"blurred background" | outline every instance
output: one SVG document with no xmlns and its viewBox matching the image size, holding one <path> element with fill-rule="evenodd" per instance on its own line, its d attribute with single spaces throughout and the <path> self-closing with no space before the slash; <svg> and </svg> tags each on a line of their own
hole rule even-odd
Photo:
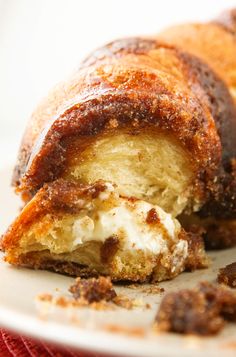
<svg viewBox="0 0 236 357">
<path fill-rule="evenodd" d="M 26 122 L 37 103 L 44 96 L 53 85 L 64 78 L 79 65 L 80 60 L 95 48 L 113 39 L 126 36 L 154 34 L 164 27 L 181 22 L 204 21 L 215 17 L 224 9 L 236 6 L 236 0 L 160 0 L 22 0 L 0 0 L 0 154 L 0 167 L 9 166 L 14 162 L 20 141 Z"/>
</svg>

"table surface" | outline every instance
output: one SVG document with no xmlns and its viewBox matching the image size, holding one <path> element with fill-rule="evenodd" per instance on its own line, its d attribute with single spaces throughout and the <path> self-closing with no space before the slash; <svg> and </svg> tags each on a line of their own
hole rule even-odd
<svg viewBox="0 0 236 357">
<path fill-rule="evenodd" d="M 35 340 L 21 335 L 17 335 L 6 330 L 0 328 L 0 356 L 3 357 L 101 357 L 101 355 L 95 354 L 90 354 L 80 351 L 76 351 L 71 349 L 67 347 L 59 347 L 55 345 L 47 343 L 41 340 Z"/>
</svg>

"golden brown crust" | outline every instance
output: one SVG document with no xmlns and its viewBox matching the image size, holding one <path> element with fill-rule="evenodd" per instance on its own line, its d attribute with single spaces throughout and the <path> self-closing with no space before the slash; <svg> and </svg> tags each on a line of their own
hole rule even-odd
<svg viewBox="0 0 236 357">
<path fill-rule="evenodd" d="M 33 222 L 39 221 L 48 212 L 52 218 L 69 214 L 75 214 L 81 209 L 75 202 L 76 196 L 92 199 L 105 189 L 102 182 L 86 187 L 64 180 L 73 177 L 67 175 L 75 156 L 79 158 L 82 152 L 99 138 L 108 137 L 122 132 L 137 136 L 144 133 L 161 134 L 176 141 L 186 152 L 191 170 L 191 197 L 185 207 L 188 211 L 201 207 L 200 217 L 210 217 L 229 219 L 236 217 L 236 108 L 232 95 L 236 85 L 235 74 L 236 64 L 235 16 L 233 11 L 228 18 L 220 21 L 203 25 L 187 25 L 165 33 L 158 39 L 132 38 L 113 42 L 95 52 L 83 62 L 79 70 L 67 81 L 55 88 L 32 116 L 24 136 L 14 177 L 14 184 L 25 202 L 31 201 L 5 235 L 2 245 L 8 252 L 7 260 L 13 264 L 50 269 L 72 275 L 88 276 L 93 275 L 94 271 L 85 266 L 73 263 L 65 262 L 58 257 L 54 260 L 34 252 L 14 256 L 14 250 L 22 236 Z M 195 232 L 184 235 L 189 244 L 189 258 L 186 264 L 186 269 L 191 270 L 207 266 L 207 261 L 201 236 Z M 100 255 L 103 263 L 108 265 L 119 248 L 115 237 L 111 237 L 101 246 Z M 152 210 L 147 218 L 147 224 L 153 224 L 158 218 Z M 146 279 L 147 273 L 137 280 Z M 209 44 L 213 45 L 209 51 Z"/>
<path fill-rule="evenodd" d="M 234 160 L 236 156 L 235 152 L 236 148 L 236 131 L 235 126 L 236 120 L 235 109 L 236 87 L 236 35 L 236 8 L 223 13 L 217 20 L 204 24 L 190 24 L 175 26 L 168 29 L 160 34 L 159 39 L 166 41 L 171 45 L 176 45 L 186 51 L 195 55 L 200 58 L 210 66 L 213 70 L 225 83 L 233 98 L 229 100 L 228 105 L 217 107 L 216 103 L 221 103 L 222 98 L 228 97 L 220 90 L 216 90 L 214 95 L 212 95 L 212 89 L 214 85 L 210 85 L 209 100 L 212 104 L 212 111 L 221 140 L 222 146 L 222 162 L 224 169 L 220 168 L 215 178 L 215 185 L 209 186 L 209 197 L 208 202 L 203 209 L 201 213 L 201 217 L 214 216 L 218 218 L 230 218 L 235 217 L 236 213 L 235 208 L 235 193 L 236 189 L 235 168 Z M 192 67 L 197 76 L 202 71 L 194 64 Z M 202 77 L 202 85 L 204 88 L 204 76 L 211 76 L 211 72 L 205 72 Z M 211 81 L 207 77 L 206 83 L 207 87 Z"/>
<path fill-rule="evenodd" d="M 224 143 L 224 130 L 234 134 L 235 130 L 224 129 L 222 122 L 228 122 L 231 129 L 232 122 L 224 120 L 226 109 L 232 113 L 232 106 L 231 99 L 224 85 L 204 63 L 190 55 L 186 54 L 172 46 L 167 46 L 156 41 L 145 39 L 128 39 L 121 41 L 117 41 L 102 49 L 85 62 L 83 66 L 74 77 L 54 93 L 49 98 L 31 119 L 30 127 L 26 133 L 20 156 L 20 160 L 16 170 L 15 183 L 19 182 L 21 190 L 34 193 L 44 182 L 50 181 L 61 175 L 66 165 L 70 153 L 67 149 L 75 137 L 82 148 L 84 144 L 89 138 L 94 139 L 99 134 L 110 132 L 117 132 L 123 127 L 136 136 L 143 129 L 162 131 L 173 134 L 192 156 L 198 182 L 196 190 L 209 189 L 213 184 L 213 178 L 221 169 L 221 143 L 216 129 L 216 125 Z M 224 152 L 225 157 L 231 156 L 234 146 L 228 138 L 229 147 Z M 65 110 L 54 109 L 57 102 Z M 166 71 L 169 71 L 169 78 L 166 82 Z M 165 60 L 165 70 L 163 70 L 163 56 Z M 51 112 L 55 113 L 53 121 L 52 114 L 48 117 Z M 116 117 L 115 129 L 113 124 Z"/>
<path fill-rule="evenodd" d="M 92 277 L 98 277 L 101 273 L 94 268 L 74 262 L 66 260 L 58 255 L 57 257 L 53 256 L 47 251 L 34 251 L 19 255 L 15 255 L 14 252 L 8 251 L 8 253 L 4 260 L 13 265 L 38 270 L 46 270 L 70 276 L 75 277 L 89 278 Z M 120 281 L 130 281 L 142 283 L 147 282 L 155 283 L 159 281 L 168 280 L 174 278 L 173 274 L 167 269 L 163 273 L 162 277 L 161 272 L 157 280 L 156 273 L 151 271 L 149 275 L 140 271 L 133 271 L 132 275 L 121 271 L 117 273 L 114 266 L 104 265 L 104 270 L 102 273 L 105 276 L 110 276 L 113 282 Z M 190 257 L 193 257 L 191 262 L 189 258 L 186 263 L 186 271 L 193 271 L 196 269 L 208 268 L 209 260 L 201 247 L 201 249 L 190 250 Z M 147 262 L 143 261 L 143 263 L 149 264 L 149 260 L 147 257 Z M 161 266 L 157 264 L 157 268 L 161 270 Z"/>
<path fill-rule="evenodd" d="M 236 190 L 236 160 L 233 159 L 225 165 L 226 169 L 225 172 L 220 173 L 216 180 L 216 185 L 210 187 L 210 195 L 211 199 L 207 202 L 199 213 L 200 217 L 205 217 L 212 216 L 218 218 L 235 218 L 236 214 L 236 198 L 235 194 Z"/>
<path fill-rule="evenodd" d="M 29 199 L 45 182 L 54 180 L 63 174 L 71 154 L 71 142 L 76 141 L 76 145 L 82 149 L 86 143 L 95 140 L 98 134 L 113 133 L 125 128 L 129 132 L 135 135 L 144 130 L 155 130 L 170 133 L 188 150 L 195 166 L 195 193 L 206 201 L 218 201 L 218 212 L 225 211 L 218 199 L 218 191 L 224 191 L 225 183 L 231 176 L 226 170 L 230 161 L 236 154 L 235 142 L 236 138 L 236 113 L 234 104 L 226 86 L 208 66 L 196 57 L 174 47 L 152 39 L 131 38 L 114 42 L 97 51 L 84 61 L 81 67 L 73 77 L 55 89 L 33 115 L 25 134 L 19 156 L 19 161 L 15 171 L 14 182 L 23 193 L 23 198 Z M 232 201 L 232 210 L 229 209 L 229 215 L 235 215 L 235 203 Z M 235 189 L 234 184 L 230 189 L 230 195 Z M 208 213 L 208 205 L 204 212 Z"/>
<path fill-rule="evenodd" d="M 14 265 L 37 270 L 46 270 L 66 275 L 74 277 L 80 277 L 85 278 L 94 277 L 98 277 L 99 273 L 97 271 L 86 266 L 81 265 L 77 263 L 67 261 L 51 259 L 49 256 L 43 257 L 37 252 L 31 252 L 26 254 L 15 257 L 11 256 L 9 262 Z"/>
<path fill-rule="evenodd" d="M 188 24 L 173 26 L 162 32 L 158 37 L 159 38 L 167 43 L 176 45 L 188 52 L 193 54 L 205 61 L 226 83 L 230 87 L 236 84 L 235 70 L 236 64 L 235 51 L 236 41 L 235 34 L 229 31 L 229 26 L 227 26 L 228 20 L 223 20 L 227 18 L 230 19 L 231 24 L 235 22 L 232 21 L 233 18 L 231 14 L 235 13 L 235 9 L 225 12 L 224 16 L 213 22 L 202 24 L 203 23 L 193 24 Z"/>
<path fill-rule="evenodd" d="M 80 185 L 71 181 L 67 181 L 62 179 L 59 179 L 49 184 L 46 184 L 41 188 L 37 194 L 25 208 L 8 229 L 3 238 L 2 242 L 2 249 L 12 249 L 19 244 L 20 239 L 33 223 L 38 221 L 48 213 L 53 217 L 54 213 L 57 216 L 61 214 L 62 216 L 68 213 L 73 214 L 80 212 L 81 208 L 76 199 L 78 197 L 82 199 L 92 199 L 97 197 L 99 193 L 104 191 L 106 186 L 101 180 L 92 185 Z"/>
</svg>

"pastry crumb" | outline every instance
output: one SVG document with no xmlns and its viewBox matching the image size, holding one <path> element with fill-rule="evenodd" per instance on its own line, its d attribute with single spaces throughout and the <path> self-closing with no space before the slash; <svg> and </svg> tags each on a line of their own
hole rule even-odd
<svg viewBox="0 0 236 357">
<path fill-rule="evenodd" d="M 64 295 L 56 296 L 47 293 L 39 294 L 36 298 L 36 300 L 42 303 L 46 303 L 63 308 L 69 308 L 88 307 L 97 310 L 104 310 L 115 309 L 115 307 L 121 307 L 130 310 L 136 307 L 140 307 L 150 309 L 150 305 L 146 303 L 141 299 L 133 299 L 121 294 L 119 295 L 114 291 L 113 285 L 109 277 L 104 277 L 100 276 L 99 278 L 91 278 L 85 279 L 79 278 L 75 279 L 75 283 L 68 289 L 72 296 L 73 297 Z"/>
<path fill-rule="evenodd" d="M 201 282 L 194 290 L 187 289 L 177 292 L 169 293 L 163 298 L 156 317 L 156 323 L 159 331 L 170 332 L 174 332 L 183 334 L 212 335 L 219 333 L 224 326 L 227 320 L 236 322 L 236 294 L 226 288 L 215 285 L 208 282 Z"/>
<path fill-rule="evenodd" d="M 164 292 L 166 290 L 162 287 L 158 286 L 158 285 L 153 283 L 147 286 L 143 286 L 139 284 L 131 284 L 127 286 L 129 289 L 138 290 L 143 293 L 150 294 L 159 294 Z"/>
<path fill-rule="evenodd" d="M 132 299 L 124 295 L 118 295 L 113 299 L 113 303 L 118 306 L 121 307 L 126 308 L 124 309 L 130 310 L 136 307 L 143 307 L 150 308 L 146 306 L 150 304 L 145 304 L 143 300 L 141 299 Z"/>
<path fill-rule="evenodd" d="M 235 262 L 228 265 L 227 265 L 223 268 L 219 269 L 218 277 L 217 278 L 218 282 L 227 285 L 232 288 L 236 288 L 236 262 Z"/>
<path fill-rule="evenodd" d="M 104 327 L 105 330 L 112 333 L 120 333 L 125 334 L 131 336 L 140 337 L 144 337 L 146 333 L 145 329 L 141 327 L 131 327 L 112 324 L 111 324 Z"/>
<path fill-rule="evenodd" d="M 88 307 L 97 310 L 106 310 L 114 308 L 114 305 L 104 300 L 97 302 L 87 303 L 89 302 L 83 299 L 74 299 L 76 298 L 60 295 L 62 296 L 55 296 L 48 294 L 39 294 L 36 298 L 36 300 L 42 303 L 49 303 L 53 306 L 56 306 L 64 309 L 71 308 L 75 308 Z"/>
<path fill-rule="evenodd" d="M 117 295 L 114 289 L 113 290 L 113 285 L 109 277 L 103 277 L 101 276 L 97 278 L 92 278 L 86 279 L 80 278 L 80 277 L 76 279 L 74 284 L 68 290 L 73 294 L 74 299 L 78 300 L 79 299 L 85 300 L 89 303 L 98 302 L 103 300 L 106 301 L 110 301 L 114 299 Z"/>
<path fill-rule="evenodd" d="M 47 293 L 42 293 L 44 294 L 39 294 L 37 297 L 37 299 L 41 301 L 42 302 L 51 302 L 53 300 L 53 296 L 51 294 Z"/>
</svg>

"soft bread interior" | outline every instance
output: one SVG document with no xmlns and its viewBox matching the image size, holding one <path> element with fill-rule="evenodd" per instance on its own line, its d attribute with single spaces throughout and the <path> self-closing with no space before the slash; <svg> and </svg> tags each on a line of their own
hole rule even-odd
<svg viewBox="0 0 236 357">
<path fill-rule="evenodd" d="M 44 268 L 44 262 L 50 260 L 74 263 L 87 268 L 90 275 L 94 270 L 100 274 L 109 274 L 113 280 L 124 280 L 143 281 L 151 278 L 158 281 L 172 278 L 185 269 L 185 265 L 188 255 L 188 243 L 177 220 L 173 218 L 159 207 L 137 199 L 121 197 L 113 185 L 106 183 L 106 189 L 95 198 L 74 197 L 73 213 L 56 214 L 49 211 L 41 216 L 40 220 L 36 219 L 32 221 L 30 214 L 26 214 L 28 222 L 27 227 L 21 235 L 16 247 L 8 252 L 8 261 L 13 262 L 15 258 L 21 264 L 28 260 L 30 266 L 34 266 Z M 29 207 L 35 203 L 31 201 L 25 209 L 33 213 L 35 206 Z M 39 265 L 33 260 L 36 256 Z M 53 192 L 50 197 L 54 201 Z M 23 209 L 22 220 L 25 219 Z M 37 200 L 37 196 L 32 200 Z"/>
<path fill-rule="evenodd" d="M 69 175 L 81 182 L 88 183 L 92 183 L 99 179 L 115 183 L 118 187 L 119 193 L 126 196 L 133 196 L 151 203 L 156 204 L 174 216 L 180 214 L 190 203 L 191 199 L 193 175 L 193 170 L 189 154 L 180 145 L 176 140 L 166 134 L 158 133 L 150 133 L 134 135 L 127 133 L 121 133 L 98 138 L 84 150 L 76 155 L 76 162 L 71 166 Z"/>
</svg>

